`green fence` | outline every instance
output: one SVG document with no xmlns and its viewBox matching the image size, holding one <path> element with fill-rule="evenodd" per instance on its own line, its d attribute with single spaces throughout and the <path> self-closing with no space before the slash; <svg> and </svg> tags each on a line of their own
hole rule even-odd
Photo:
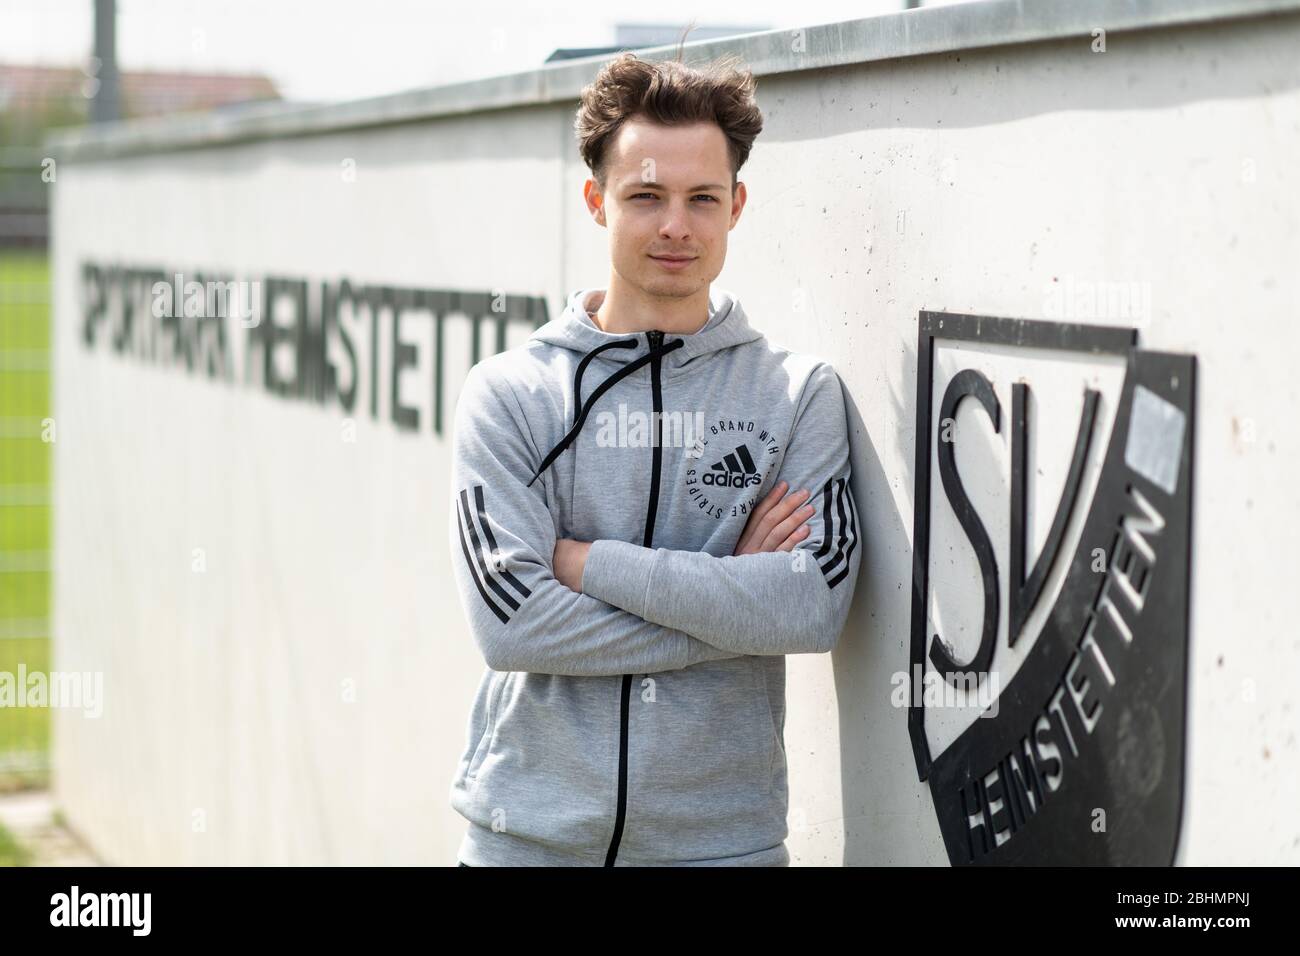
<svg viewBox="0 0 1300 956">
<path fill-rule="evenodd" d="M 23 673 L 49 672 L 50 490 L 50 300 L 48 266 L 45 254 L 0 251 L 0 678 L 14 687 Z M 48 773 L 49 709 L 0 705 L 0 790 L 42 782 Z"/>
</svg>

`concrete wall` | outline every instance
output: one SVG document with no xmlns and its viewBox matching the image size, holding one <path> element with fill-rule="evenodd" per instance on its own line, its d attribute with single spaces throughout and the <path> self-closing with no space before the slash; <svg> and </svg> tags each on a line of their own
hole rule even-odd
<svg viewBox="0 0 1300 956">
<path fill-rule="evenodd" d="M 470 360 L 472 318 L 443 301 L 443 432 L 434 429 L 435 325 L 428 314 L 404 320 L 401 335 L 417 349 L 398 386 L 402 404 L 418 409 L 414 430 L 392 421 L 390 320 L 381 322 L 375 406 L 370 405 L 368 310 L 343 312 L 361 355 L 357 406 L 277 394 L 251 361 L 215 377 L 110 347 L 108 318 L 84 341 L 85 311 L 103 287 L 83 264 L 352 284 L 438 290 L 544 297 L 553 316 L 567 291 L 607 280 L 606 234 L 586 217 L 571 126 L 576 90 L 595 61 L 312 113 L 150 124 L 63 137 L 52 211 L 55 321 L 55 669 L 104 673 L 103 716 L 55 711 L 56 796 L 70 821 L 113 863 L 451 863 L 465 824 L 446 801 L 482 662 L 465 629 L 445 550 L 449 414 Z M 753 322 L 778 343 L 831 358 L 851 392 L 855 479 L 867 553 L 854 612 L 835 655 L 789 657 L 790 851 L 800 864 L 947 864 L 928 790 L 916 777 L 905 712 L 890 705 L 891 676 L 908 668 L 917 325 L 919 309 L 1139 326 L 1142 346 L 1199 357 L 1186 783 L 1180 863 L 1300 862 L 1300 831 L 1292 814 L 1298 769 L 1300 640 L 1289 616 L 1298 567 L 1290 545 L 1300 527 L 1294 354 L 1300 342 L 1300 11 L 1295 4 L 997 4 L 916 11 L 842 25 L 700 45 L 707 52 L 737 49 L 756 65 L 766 126 L 742 175 L 751 195 L 717 284 L 739 293 Z M 1139 288 L 1143 308 L 1126 315 L 1059 292 Z M 275 347 L 277 377 L 294 380 L 289 347 Z M 508 346 L 529 334 L 524 318 L 506 323 Z M 1107 28 L 1105 53 L 1094 51 L 1093 27 Z M 233 355 L 248 332 L 229 321 Z"/>
</svg>

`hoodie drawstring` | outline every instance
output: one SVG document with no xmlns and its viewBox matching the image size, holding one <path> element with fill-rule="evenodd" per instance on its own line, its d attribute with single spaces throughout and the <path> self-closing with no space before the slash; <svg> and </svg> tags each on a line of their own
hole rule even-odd
<svg viewBox="0 0 1300 956">
<path fill-rule="evenodd" d="M 580 432 L 590 410 L 601 396 L 623 378 L 650 362 L 656 357 L 672 351 L 685 345 L 685 341 L 679 338 L 649 350 L 647 354 L 627 364 L 604 380 L 595 390 L 585 403 L 581 402 L 580 391 L 582 377 L 588 363 L 603 350 L 616 347 L 635 348 L 640 344 L 636 337 L 604 344 L 585 354 L 576 371 L 574 385 L 575 407 L 581 406 L 571 429 L 547 454 L 526 486 L 531 487 L 534 481 L 552 465 Z"/>
<path fill-rule="evenodd" d="M 613 348 L 636 348 L 639 344 L 639 340 L 635 338 L 630 338 L 601 345 L 587 353 L 580 362 L 575 373 L 573 392 L 574 398 L 574 417 L 575 425 L 582 408 L 581 387 L 582 378 L 587 367 L 594 358 L 604 351 Z"/>
</svg>

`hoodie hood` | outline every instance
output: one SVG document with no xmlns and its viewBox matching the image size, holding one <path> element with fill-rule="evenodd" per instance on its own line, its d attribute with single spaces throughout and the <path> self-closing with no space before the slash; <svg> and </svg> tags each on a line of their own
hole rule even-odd
<svg viewBox="0 0 1300 956">
<path fill-rule="evenodd" d="M 643 351 L 641 345 L 648 342 L 646 332 L 611 333 L 597 328 L 590 313 L 599 308 L 606 290 L 594 288 L 579 290 L 571 294 L 561 315 L 533 332 L 529 339 L 571 350 L 583 355 L 576 369 L 573 385 L 574 421 L 565 436 L 550 449 L 528 483 L 529 487 L 565 451 L 581 431 L 591 409 L 604 392 L 656 359 L 661 360 L 667 379 L 690 371 L 677 371 L 701 356 L 760 338 L 762 334 L 750 326 L 737 298 L 727 290 L 710 289 L 708 318 L 699 331 L 691 334 L 663 334 L 658 344 Z M 599 383 L 584 393 L 583 379 L 588 366 L 597 359 L 613 363 L 615 368 L 601 370 Z"/>
<path fill-rule="evenodd" d="M 760 338 L 762 333 L 751 326 L 737 297 L 729 291 L 713 287 L 710 291 L 708 320 L 700 330 L 692 334 L 664 333 L 665 344 L 681 338 L 682 346 L 664 354 L 665 370 L 675 370 L 703 355 Z M 587 288 L 571 293 L 562 314 L 535 330 L 529 338 L 588 355 L 602 346 L 633 339 L 643 345 L 645 332 L 610 333 L 597 328 L 589 313 L 595 312 L 603 301 L 606 290 L 602 288 Z M 640 357 L 639 349 L 614 347 L 599 353 L 599 360 L 626 364 Z"/>
</svg>

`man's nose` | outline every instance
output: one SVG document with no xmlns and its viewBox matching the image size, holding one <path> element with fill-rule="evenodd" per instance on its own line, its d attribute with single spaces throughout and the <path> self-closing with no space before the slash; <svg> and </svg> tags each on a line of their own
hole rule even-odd
<svg viewBox="0 0 1300 956">
<path fill-rule="evenodd" d="M 661 237 L 679 239 L 688 238 L 690 234 L 689 216 L 685 205 L 670 201 L 667 206 L 660 228 Z"/>
</svg>

